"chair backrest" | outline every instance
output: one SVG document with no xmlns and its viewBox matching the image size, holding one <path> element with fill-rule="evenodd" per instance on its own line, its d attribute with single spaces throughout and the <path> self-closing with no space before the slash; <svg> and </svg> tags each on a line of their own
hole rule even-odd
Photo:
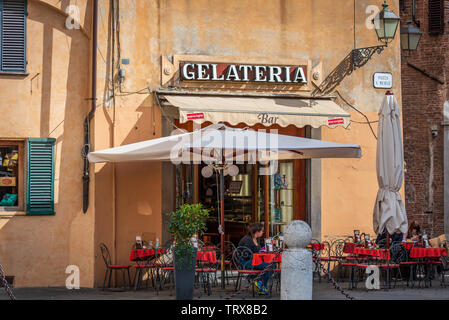
<svg viewBox="0 0 449 320">
<path fill-rule="evenodd" d="M 235 268 L 239 270 L 245 269 L 246 268 L 242 265 L 247 261 L 252 261 L 253 257 L 253 253 L 249 248 L 242 246 L 238 246 L 234 251 L 232 257 L 232 261 Z"/>
<path fill-rule="evenodd" d="M 111 265 L 111 258 L 110 253 L 107 247 L 104 243 L 100 243 L 100 249 L 103 259 L 107 268 L 108 267 Z"/>
<path fill-rule="evenodd" d="M 398 264 L 402 262 L 406 262 L 408 260 L 408 256 L 407 251 L 400 241 L 396 241 L 391 244 L 390 249 L 390 257 L 392 262 Z"/>
<path fill-rule="evenodd" d="M 321 242 L 319 240 L 313 239 L 310 242 L 312 254 L 315 257 L 320 257 L 322 252 L 321 247 Z"/>
<path fill-rule="evenodd" d="M 217 247 L 209 245 L 210 246 L 205 246 L 199 249 L 198 253 L 197 254 L 197 264 L 203 266 L 208 265 L 208 266 L 212 265 L 216 265 L 218 262 L 217 255 L 217 251 L 220 251 Z"/>
</svg>

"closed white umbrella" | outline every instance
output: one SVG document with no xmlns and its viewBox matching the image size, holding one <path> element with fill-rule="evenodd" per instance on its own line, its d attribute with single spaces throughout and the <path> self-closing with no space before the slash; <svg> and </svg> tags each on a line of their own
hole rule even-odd
<svg viewBox="0 0 449 320">
<path fill-rule="evenodd" d="M 377 160 L 376 162 L 379 188 L 374 209 L 373 220 L 374 231 L 378 234 L 381 234 L 385 227 L 390 235 L 399 230 L 406 234 L 408 227 L 408 222 L 404 203 L 399 192 L 402 186 L 404 177 L 403 145 L 402 140 L 400 117 L 400 110 L 395 97 L 392 93 L 387 92 L 382 105 L 379 115 L 378 137 L 377 148 Z"/>
</svg>

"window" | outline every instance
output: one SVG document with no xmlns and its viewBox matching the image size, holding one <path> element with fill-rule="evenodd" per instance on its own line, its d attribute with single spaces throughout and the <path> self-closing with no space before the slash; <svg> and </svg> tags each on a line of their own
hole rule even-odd
<svg viewBox="0 0 449 320">
<path fill-rule="evenodd" d="M 0 72 L 13 72 L 22 73 L 26 71 L 26 32 L 27 0 L 0 0 L 0 65 Z"/>
<path fill-rule="evenodd" d="M 14 211 L 23 210 L 24 207 L 23 202 L 23 169 L 24 141 L 0 141 L 0 211 Z"/>
<path fill-rule="evenodd" d="M 429 0 L 429 33 L 432 34 L 443 34 L 444 32 L 444 0 Z"/>
</svg>

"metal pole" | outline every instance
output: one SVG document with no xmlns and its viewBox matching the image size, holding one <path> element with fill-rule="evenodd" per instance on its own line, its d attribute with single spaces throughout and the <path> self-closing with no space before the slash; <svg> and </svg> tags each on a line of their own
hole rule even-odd
<svg viewBox="0 0 449 320">
<path fill-rule="evenodd" d="M 220 217 L 221 231 L 220 235 L 221 243 L 221 278 L 222 286 L 223 290 L 225 288 L 224 269 L 224 241 L 225 239 L 224 234 L 225 230 L 224 225 L 224 169 L 223 167 L 219 169 L 220 175 Z"/>
</svg>

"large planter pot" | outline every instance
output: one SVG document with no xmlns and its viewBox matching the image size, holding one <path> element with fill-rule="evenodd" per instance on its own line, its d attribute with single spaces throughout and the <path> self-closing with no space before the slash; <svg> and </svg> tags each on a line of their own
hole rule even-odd
<svg viewBox="0 0 449 320">
<path fill-rule="evenodd" d="M 187 249 L 182 252 L 175 252 L 174 262 L 175 268 L 175 277 L 176 299 L 179 300 L 192 300 L 193 298 L 195 275 L 195 270 L 197 254 L 197 248 Z M 191 250 L 190 255 L 188 255 L 188 250 Z"/>
</svg>

